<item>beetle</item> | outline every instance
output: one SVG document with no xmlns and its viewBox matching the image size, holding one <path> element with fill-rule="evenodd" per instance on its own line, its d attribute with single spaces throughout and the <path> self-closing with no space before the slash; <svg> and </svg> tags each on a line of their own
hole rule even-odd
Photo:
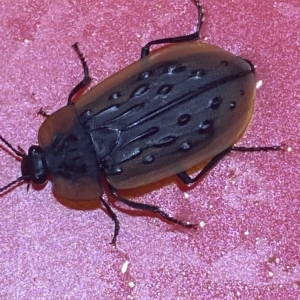
<svg viewBox="0 0 300 300">
<path fill-rule="evenodd" d="M 75 103 L 74 96 L 89 84 L 91 79 L 86 61 L 77 44 L 72 45 L 80 59 L 84 72 L 84 78 L 70 92 L 67 105 L 47 117 L 38 132 L 39 145 L 32 145 L 27 152 L 15 148 L 0 135 L 0 140 L 17 155 L 21 157 L 21 176 L 1 189 L 0 193 L 20 182 L 39 184 L 44 184 L 52 175 L 53 189 L 64 198 L 76 201 L 99 198 L 115 225 L 112 243 L 115 244 L 120 229 L 118 218 L 109 205 L 102 197 L 103 190 L 99 175 L 106 177 L 110 191 L 118 200 L 135 209 L 152 211 L 167 220 L 189 228 L 197 225 L 176 219 L 168 215 L 157 206 L 131 201 L 120 196 L 116 189 L 126 189 L 138 187 L 176 174 L 187 185 L 199 180 L 227 154 L 231 151 L 257 151 L 280 150 L 281 146 L 247 148 L 234 146 L 245 130 L 252 116 L 256 86 L 254 65 L 249 61 L 226 51 L 217 46 L 199 42 L 200 32 L 203 21 L 203 9 L 198 0 L 193 0 L 197 8 L 198 18 L 196 31 L 188 35 L 155 40 L 148 43 L 142 48 L 141 59 L 113 75 L 86 92 Z M 185 170 L 209 160 L 204 168 L 192 179 Z M 172 44 L 150 53 L 150 47 L 155 44 Z"/>
</svg>

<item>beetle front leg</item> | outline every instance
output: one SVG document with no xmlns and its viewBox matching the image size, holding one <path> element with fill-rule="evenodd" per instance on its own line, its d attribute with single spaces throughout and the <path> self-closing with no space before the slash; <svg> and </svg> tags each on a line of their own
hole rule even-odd
<svg viewBox="0 0 300 300">
<path fill-rule="evenodd" d="M 114 188 L 110 186 L 110 190 L 113 195 L 120 201 L 130 207 L 141 210 L 150 211 L 159 215 L 163 218 L 173 223 L 178 224 L 185 227 L 192 228 L 197 228 L 197 225 L 189 222 L 186 222 L 182 221 L 170 216 L 159 208 L 158 206 L 142 203 L 131 201 L 120 196 Z"/>
<path fill-rule="evenodd" d="M 181 42 L 195 40 L 199 39 L 200 30 L 203 22 L 204 16 L 203 10 L 201 5 L 198 0 L 194 0 L 194 2 L 197 7 L 198 14 L 198 18 L 197 27 L 195 32 L 191 34 L 177 37 L 173 37 L 155 40 L 151 41 L 145 45 L 142 49 L 141 54 L 141 58 L 143 58 L 149 55 L 150 51 L 150 46 L 154 45 L 155 44 L 176 43 Z"/>
<path fill-rule="evenodd" d="M 80 60 L 83 68 L 84 73 L 84 77 L 71 91 L 68 98 L 68 105 L 73 104 L 72 98 L 76 95 L 75 94 L 90 83 L 92 79 L 89 74 L 89 71 L 88 66 L 84 57 L 78 46 L 78 43 L 74 43 L 76 44 L 72 45 Z"/>
</svg>

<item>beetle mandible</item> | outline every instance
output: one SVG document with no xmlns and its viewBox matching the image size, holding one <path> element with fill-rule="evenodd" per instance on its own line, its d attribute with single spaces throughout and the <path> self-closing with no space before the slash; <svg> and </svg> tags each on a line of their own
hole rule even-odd
<svg viewBox="0 0 300 300">
<path fill-rule="evenodd" d="M 111 243 L 115 244 L 120 228 L 118 218 L 109 205 L 102 197 L 103 191 L 99 175 L 105 176 L 110 187 L 110 191 L 118 200 L 135 209 L 152 211 L 167 220 L 188 227 L 196 226 L 171 217 L 157 206 L 131 201 L 120 196 L 116 189 L 127 189 L 141 186 L 176 174 L 187 185 L 199 180 L 227 154 L 231 151 L 256 151 L 279 150 L 281 146 L 247 148 L 233 146 L 245 131 L 252 114 L 256 87 L 254 66 L 251 62 L 226 51 L 216 46 L 199 42 L 200 32 L 203 21 L 203 9 L 198 0 L 193 0 L 197 8 L 198 18 L 197 27 L 194 33 L 183 36 L 160 39 L 149 42 L 142 48 L 141 59 L 118 72 L 94 87 L 73 102 L 75 94 L 89 84 L 91 79 L 86 61 L 77 44 L 73 46 L 81 61 L 84 71 L 84 79 L 71 90 L 67 105 L 46 118 L 39 131 L 38 136 L 39 145 L 29 147 L 28 154 L 13 147 L 7 140 L 0 136 L 0 140 L 12 151 L 22 158 L 21 168 L 22 176 L 0 189 L 0 193 L 19 182 L 44 184 L 52 174 L 53 189 L 64 198 L 76 201 L 99 198 L 116 225 Z M 192 179 L 185 170 L 209 160 L 208 164 Z M 172 44 L 151 53 L 150 47 L 155 44 Z"/>
</svg>

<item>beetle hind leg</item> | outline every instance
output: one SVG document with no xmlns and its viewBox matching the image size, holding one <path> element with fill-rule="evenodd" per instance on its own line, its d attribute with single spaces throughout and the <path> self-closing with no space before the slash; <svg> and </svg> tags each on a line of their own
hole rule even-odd
<svg viewBox="0 0 300 300">
<path fill-rule="evenodd" d="M 155 40 L 151 41 L 145 45 L 142 49 L 141 54 L 141 58 L 143 58 L 149 55 L 150 51 L 150 46 L 157 44 L 174 43 L 195 40 L 199 39 L 200 30 L 203 22 L 204 16 L 203 10 L 201 5 L 198 0 L 193 0 L 197 8 L 198 14 L 198 18 L 197 27 L 195 32 L 191 34 L 177 37 L 173 37 Z"/>
<path fill-rule="evenodd" d="M 120 201 L 130 207 L 141 210 L 150 211 L 159 215 L 163 218 L 173 223 L 189 228 L 197 228 L 197 225 L 189 222 L 185 222 L 172 217 L 163 211 L 157 206 L 148 204 L 135 202 L 121 197 L 113 187 L 110 187 L 110 190 L 113 195 Z"/>
<path fill-rule="evenodd" d="M 81 62 L 84 72 L 84 77 L 71 91 L 68 98 L 68 105 L 73 104 L 72 98 L 73 100 L 73 98 L 76 94 L 78 92 L 83 88 L 90 83 L 92 79 L 89 74 L 89 71 L 88 66 L 84 57 L 78 46 L 78 43 L 76 43 L 72 45 L 72 46 L 77 54 Z"/>
</svg>

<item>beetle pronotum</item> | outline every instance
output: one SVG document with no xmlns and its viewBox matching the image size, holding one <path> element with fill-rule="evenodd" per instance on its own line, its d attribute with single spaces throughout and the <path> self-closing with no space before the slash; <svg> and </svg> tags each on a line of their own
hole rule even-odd
<svg viewBox="0 0 300 300">
<path fill-rule="evenodd" d="M 101 174 L 106 177 L 111 193 L 119 200 L 129 206 L 138 209 L 152 211 L 167 220 L 188 227 L 196 227 L 192 224 L 175 219 L 164 212 L 157 206 L 131 201 L 120 196 L 115 189 L 126 189 L 138 187 L 176 174 L 186 184 L 196 182 L 218 163 L 229 151 L 256 151 L 279 150 L 281 146 L 247 148 L 233 146 L 244 132 L 252 115 L 256 87 L 254 66 L 251 62 L 228 52 L 216 46 L 199 42 L 199 35 L 203 19 L 203 10 L 198 0 L 194 0 L 198 14 L 198 21 L 196 31 L 190 35 L 161 39 L 152 41 L 142 48 L 141 59 L 113 75 L 88 91 L 75 102 L 73 97 L 91 81 L 87 64 L 76 42 L 73 46 L 81 61 L 84 71 L 84 79 L 70 91 L 67 105 L 46 118 L 39 131 L 38 136 L 39 145 L 29 147 L 28 154 L 13 147 L 7 140 L 0 136 L 1 141 L 22 160 L 21 166 L 22 176 L 0 189 L 0 193 L 20 182 L 44 184 L 52 174 L 53 189 L 64 198 L 76 201 L 99 198 L 116 225 L 112 242 L 115 245 L 119 229 L 119 223 L 116 215 L 102 197 L 103 191 L 99 178 Z M 190 178 L 185 170 L 209 160 L 207 164 L 195 178 Z M 155 51 L 150 53 L 150 47 L 155 44 L 172 44 Z"/>
</svg>

